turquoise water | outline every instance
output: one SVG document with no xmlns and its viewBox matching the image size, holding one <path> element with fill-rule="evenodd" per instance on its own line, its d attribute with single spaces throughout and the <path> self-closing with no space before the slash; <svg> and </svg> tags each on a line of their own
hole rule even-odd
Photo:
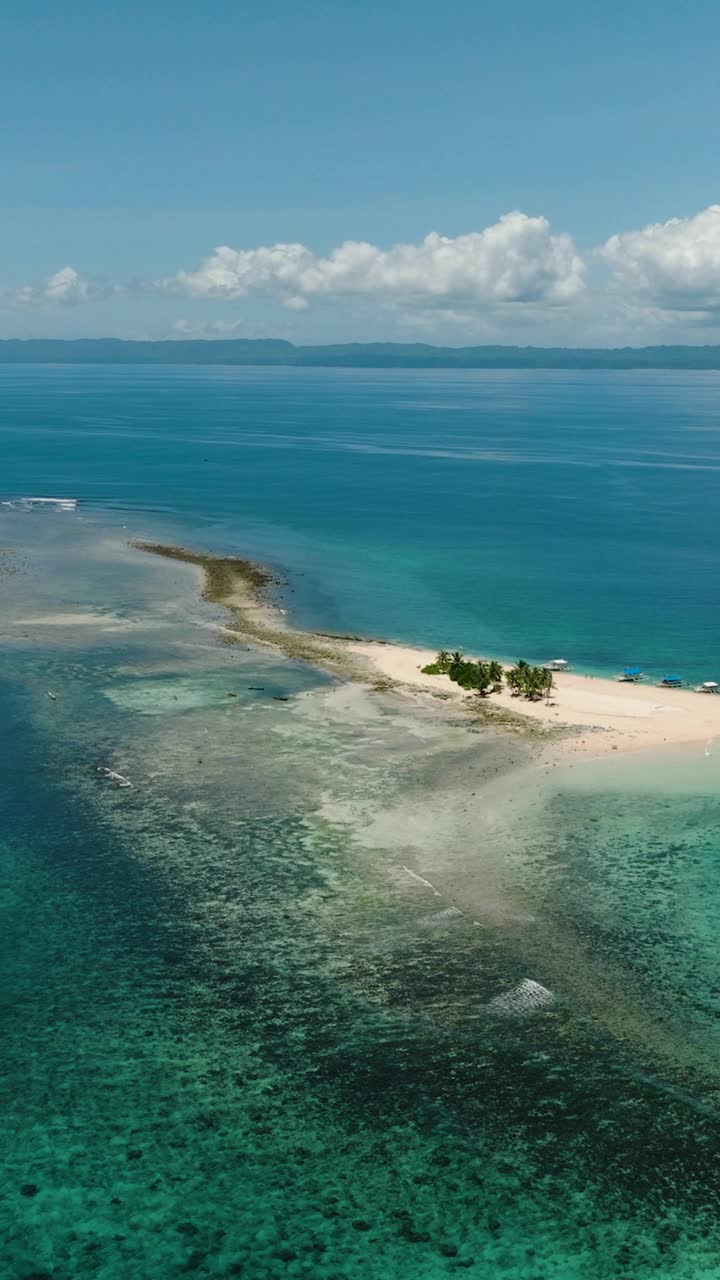
<svg viewBox="0 0 720 1280">
<path fill-rule="evenodd" d="M 266 556 L 288 570 L 287 606 L 322 624 L 425 639 L 424 623 L 503 650 L 504 611 L 540 645 L 604 662 L 597 635 L 581 625 L 600 610 L 598 565 L 617 559 L 626 596 L 604 583 L 604 608 L 639 636 L 644 592 L 658 650 L 678 643 L 681 598 L 688 660 L 707 670 L 714 605 L 701 566 L 713 538 L 708 471 L 643 467 L 634 503 L 616 496 L 613 527 L 592 521 L 609 499 L 614 444 L 587 434 L 611 402 L 646 422 L 646 438 L 622 445 L 628 456 L 681 452 L 699 462 L 701 435 L 712 438 L 711 381 L 663 383 L 524 378 L 368 375 L 46 370 L 5 374 L 2 483 L 6 494 L 67 493 L 82 499 L 76 514 L 0 508 L 0 733 L 0 944 L 2 959 L 0 1275 L 23 1280 L 317 1277 L 321 1280 L 432 1280 L 455 1275 L 541 1280 L 691 1280 L 720 1276 L 716 1189 L 720 1147 L 717 982 L 719 762 L 712 747 L 654 763 L 619 761 L 536 774 L 521 742 L 338 684 L 279 656 L 217 643 L 215 610 L 198 602 L 194 573 L 127 549 L 126 538 L 149 533 Z M 546 461 L 480 463 L 428 456 L 432 439 L 457 453 L 499 434 L 516 451 L 528 406 L 540 424 Z M 671 610 L 650 570 L 631 581 L 628 545 L 663 524 L 677 535 Z M 544 529 L 553 572 L 576 553 L 590 576 L 561 574 L 565 614 L 556 611 L 558 585 L 525 563 L 530 529 Z M 559 488 L 577 485 L 568 548 L 550 527 Z M 95 768 L 116 768 L 133 786 L 114 790 Z M 508 544 L 500 561 L 478 554 L 484 540 Z M 245 443 L 219 444 L 241 414 Z M 562 432 L 587 463 L 562 462 Z M 473 533 L 477 576 L 460 553 Z"/>
<path fill-rule="evenodd" d="M 720 554 L 717 496 L 720 473 L 720 374 L 376 371 L 4 367 L 0 372 L 0 488 L 7 494 L 69 494 L 153 532 L 175 530 L 198 545 L 254 553 L 292 572 L 292 604 L 306 622 L 451 646 L 463 645 L 541 661 L 560 652 L 581 668 L 613 671 L 630 662 L 661 674 L 674 669 L 691 679 L 720 678 L 720 604 L 711 584 Z"/>
</svg>

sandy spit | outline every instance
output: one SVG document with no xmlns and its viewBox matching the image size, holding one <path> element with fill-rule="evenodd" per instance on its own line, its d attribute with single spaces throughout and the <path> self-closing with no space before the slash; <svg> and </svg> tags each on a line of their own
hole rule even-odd
<svg viewBox="0 0 720 1280">
<path fill-rule="evenodd" d="M 464 692 L 445 675 L 425 675 L 421 670 L 437 656 L 432 650 L 393 643 L 305 632 L 292 627 L 268 594 L 279 580 L 263 567 L 237 557 L 220 557 L 162 544 L 135 543 L 140 550 L 192 565 L 202 572 L 204 598 L 228 610 L 231 625 L 220 629 L 227 639 L 267 645 L 345 677 L 415 698 L 439 698 L 450 706 L 503 728 L 523 727 L 559 745 L 562 751 L 598 755 L 611 751 L 640 751 L 673 744 L 708 743 L 720 735 L 720 695 L 701 694 L 689 689 L 668 690 L 656 686 L 620 684 L 610 679 L 565 672 L 554 674 L 555 687 L 550 701 L 528 702 L 505 691 L 480 699 L 477 694 Z"/>
<path fill-rule="evenodd" d="M 720 695 L 701 694 L 689 689 L 670 690 L 650 685 L 621 684 L 609 679 L 566 672 L 554 673 L 555 686 L 549 705 L 544 702 L 527 702 L 512 696 L 506 691 L 491 696 L 487 702 L 497 707 L 518 713 L 546 727 L 566 726 L 580 731 L 565 741 L 566 749 L 586 751 L 593 754 L 611 750 L 640 750 L 671 744 L 706 742 L 720 734 Z M 370 641 L 349 644 L 355 656 L 365 658 L 373 670 L 402 685 L 425 691 L 443 692 L 461 702 L 476 697 L 464 693 L 445 676 L 423 675 L 421 668 L 435 659 L 434 651 L 393 644 L 379 644 Z"/>
</svg>

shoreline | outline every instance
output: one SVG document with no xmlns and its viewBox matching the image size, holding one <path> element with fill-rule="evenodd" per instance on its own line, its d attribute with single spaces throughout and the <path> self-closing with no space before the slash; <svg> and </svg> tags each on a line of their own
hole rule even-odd
<svg viewBox="0 0 720 1280">
<path fill-rule="evenodd" d="M 433 698 L 491 726 L 538 737 L 566 752 L 601 755 L 611 751 L 627 752 L 676 745 L 703 744 L 720 735 L 720 695 L 703 695 L 687 689 L 669 690 L 654 686 L 620 684 L 612 679 L 568 672 L 553 672 L 554 687 L 550 702 L 531 702 L 512 695 L 507 689 L 484 698 L 461 689 L 445 675 L 426 675 L 420 669 L 436 658 L 436 651 L 393 642 L 305 631 L 293 627 L 268 595 L 282 580 L 262 565 L 240 557 L 223 557 L 166 544 L 135 541 L 130 544 L 138 550 L 197 567 L 201 575 L 201 598 L 228 611 L 232 624 L 218 627 L 224 641 L 235 644 L 243 639 L 278 649 L 291 658 L 307 661 L 337 676 L 367 684 L 374 689 L 422 699 Z"/>
<path fill-rule="evenodd" d="M 548 731 L 555 729 L 573 730 L 561 740 L 561 750 L 601 755 L 611 751 L 627 752 L 673 745 L 703 744 L 720 735 L 720 695 L 703 695 L 689 689 L 666 690 L 657 686 L 627 685 L 605 678 L 566 672 L 553 672 L 554 686 L 550 701 L 528 701 L 512 695 L 507 689 L 481 700 L 499 711 L 507 710 Z M 375 670 L 409 688 L 425 691 L 442 690 L 448 698 L 463 703 L 478 697 L 458 690 L 446 675 L 424 675 L 421 668 L 436 659 L 435 651 L 412 647 L 366 641 L 349 646 L 355 654 L 366 656 Z M 501 664 L 507 672 L 510 664 Z"/>
</svg>

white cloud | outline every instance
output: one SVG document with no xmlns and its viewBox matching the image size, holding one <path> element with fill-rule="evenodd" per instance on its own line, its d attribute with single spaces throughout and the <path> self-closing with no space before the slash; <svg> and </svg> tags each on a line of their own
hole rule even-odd
<svg viewBox="0 0 720 1280">
<path fill-rule="evenodd" d="M 117 313 L 126 331 L 137 329 L 136 313 L 154 314 L 153 329 L 188 336 L 282 336 L 308 342 L 423 338 L 429 341 L 599 344 L 717 341 L 720 330 L 720 203 L 693 215 L 618 233 L 593 250 L 580 253 L 569 235 L 555 232 L 547 219 L 511 211 L 490 226 L 453 238 L 432 232 L 420 241 L 383 248 L 369 242 L 346 240 L 322 255 L 297 242 L 242 249 L 219 247 L 194 270 L 180 272 L 165 281 L 134 279 L 122 285 L 92 279 L 68 264 L 37 284 L 0 290 L 0 306 L 8 329 L 17 329 L 17 311 L 25 312 L 27 329 L 44 333 L 50 326 L 47 313 L 54 311 L 53 328 L 85 331 L 85 320 L 73 308 L 119 298 Z M 187 316 L 172 329 L 177 295 Z"/>
<path fill-rule="evenodd" d="M 85 279 L 71 266 L 66 266 L 53 274 L 40 286 L 22 286 L 10 294 L 11 301 L 20 305 L 36 305 L 41 304 L 70 306 L 89 302 L 99 295 L 98 289 Z"/>
<path fill-rule="evenodd" d="M 387 251 L 367 242 L 346 241 L 322 258 L 298 243 L 238 250 L 225 246 L 218 247 L 194 272 L 182 271 L 161 286 L 193 296 L 235 299 L 253 295 L 274 296 L 290 309 L 301 310 L 315 297 L 368 296 L 380 301 L 408 306 L 456 309 L 457 305 L 495 307 L 516 304 L 555 306 L 573 302 L 583 293 L 585 267 L 569 235 L 552 233 L 548 220 L 513 211 L 483 230 L 452 238 L 433 233 L 417 244 L 397 244 Z"/>
<path fill-rule="evenodd" d="M 598 249 L 598 254 L 610 267 L 618 285 L 626 295 L 636 295 L 651 308 L 658 308 L 662 311 L 709 313 L 720 309 L 720 205 L 712 205 L 690 218 L 676 218 L 612 236 Z"/>
<path fill-rule="evenodd" d="M 44 295 L 47 301 L 66 305 L 80 303 L 88 301 L 91 294 L 91 287 L 88 281 L 82 279 L 79 274 L 74 268 L 68 266 L 51 275 L 45 286 Z"/>
</svg>

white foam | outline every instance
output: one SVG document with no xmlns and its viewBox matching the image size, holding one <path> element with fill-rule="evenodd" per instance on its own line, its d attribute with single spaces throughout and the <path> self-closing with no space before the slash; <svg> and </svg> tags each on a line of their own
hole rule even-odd
<svg viewBox="0 0 720 1280">
<path fill-rule="evenodd" d="M 503 1016 L 523 1016 L 535 1012 L 552 1004 L 555 999 L 553 993 L 539 983 L 531 979 L 524 979 L 519 985 L 507 992 L 492 999 L 485 1007 L 487 1011 Z"/>
<path fill-rule="evenodd" d="M 437 912 L 426 918 L 426 923 L 431 926 L 435 927 L 439 927 L 449 923 L 456 918 L 465 916 L 462 910 L 455 906 L 450 906 Z"/>
<path fill-rule="evenodd" d="M 431 890 L 435 896 L 440 897 L 441 895 L 429 881 L 403 865 L 402 869 L 415 880 Z"/>
<path fill-rule="evenodd" d="M 130 788 L 133 784 L 125 777 L 119 773 L 105 766 L 97 766 L 96 770 L 99 775 L 105 778 L 115 786 L 119 788 Z"/>
<path fill-rule="evenodd" d="M 57 510 L 74 511 L 77 507 L 77 499 L 69 498 L 34 496 L 28 496 L 12 500 L 4 501 L 2 505 L 12 508 L 30 510 L 37 506 L 48 506 Z"/>
</svg>

